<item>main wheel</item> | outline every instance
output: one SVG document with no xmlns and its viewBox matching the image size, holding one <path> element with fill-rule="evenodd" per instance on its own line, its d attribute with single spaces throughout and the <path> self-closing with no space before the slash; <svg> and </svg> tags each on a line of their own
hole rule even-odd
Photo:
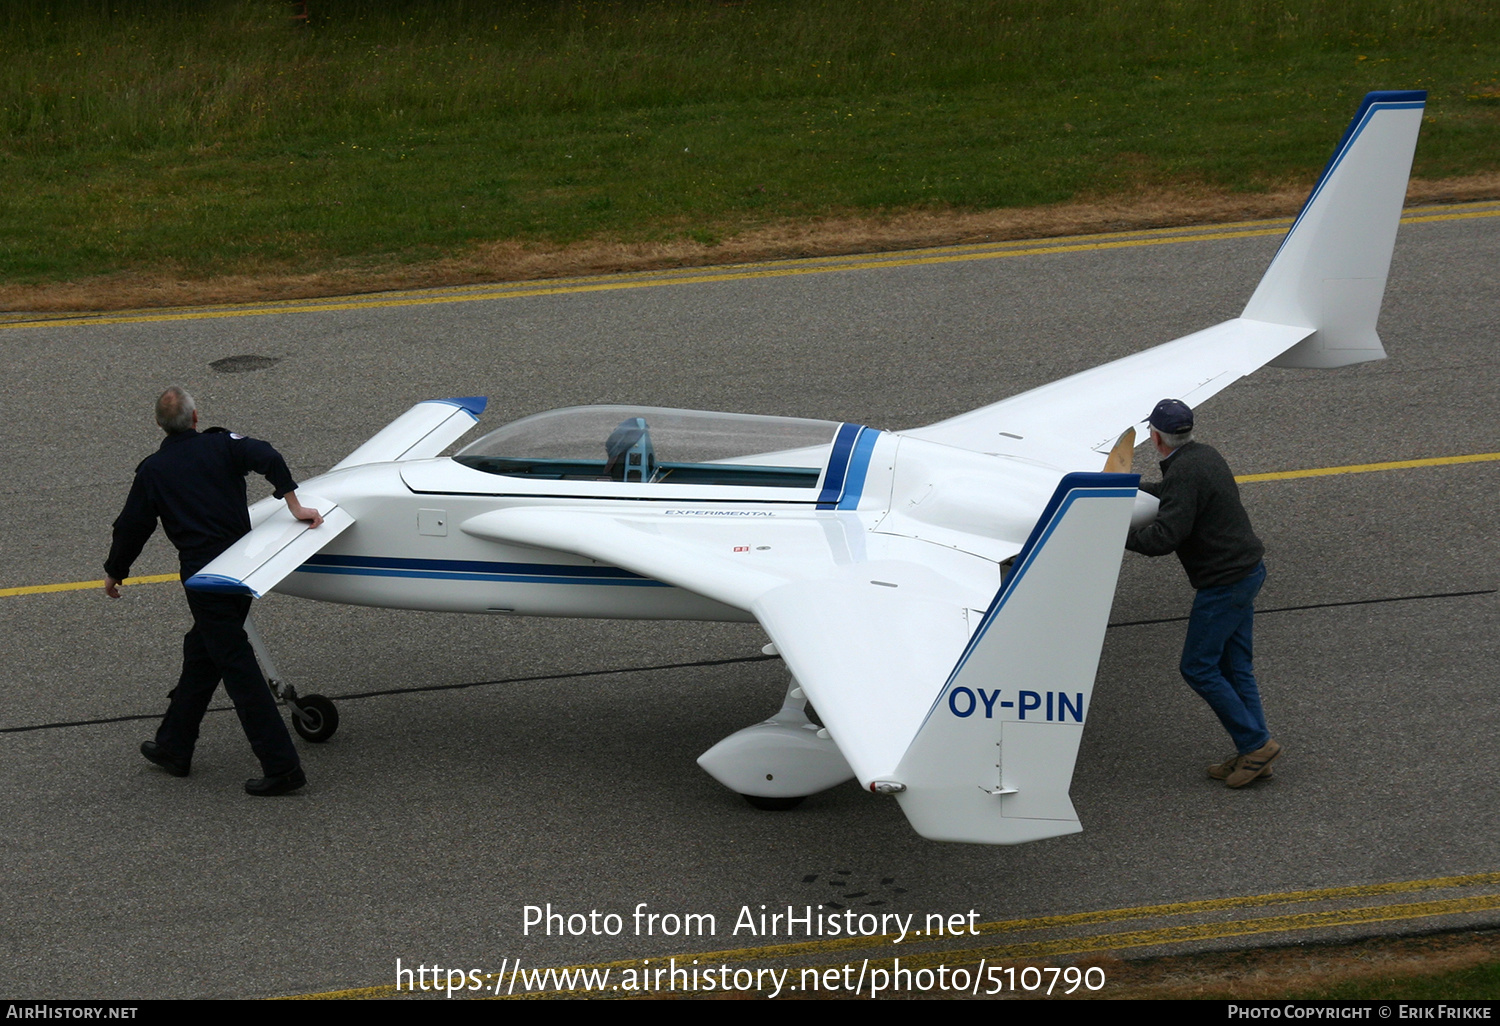
<svg viewBox="0 0 1500 1026">
<path fill-rule="evenodd" d="M 307 742 L 322 743 L 332 737 L 339 725 L 339 714 L 333 702 L 323 696 L 314 694 L 297 698 L 294 703 L 292 719 L 294 729 Z"/>
<path fill-rule="evenodd" d="M 785 797 L 772 797 L 741 794 L 744 799 L 755 808 L 766 811 L 785 811 L 796 808 L 805 800 L 805 796 Z"/>
</svg>

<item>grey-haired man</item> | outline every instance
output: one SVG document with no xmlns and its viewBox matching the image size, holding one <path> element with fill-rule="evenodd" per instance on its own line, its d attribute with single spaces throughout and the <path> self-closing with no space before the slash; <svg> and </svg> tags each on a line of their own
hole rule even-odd
<svg viewBox="0 0 1500 1026">
<path fill-rule="evenodd" d="M 1273 762 L 1283 749 L 1270 735 L 1253 671 L 1253 603 L 1265 579 L 1264 546 L 1253 531 L 1228 464 L 1214 448 L 1192 440 L 1193 412 L 1181 400 L 1163 399 L 1150 414 L 1151 438 L 1161 456 L 1162 481 L 1140 485 L 1161 501 L 1156 521 L 1128 533 L 1126 548 L 1152 557 L 1176 552 L 1196 593 L 1179 668 L 1184 679 L 1209 705 L 1235 743 L 1236 755 L 1209 767 L 1208 774 L 1235 789 L 1271 775 Z"/>
<path fill-rule="evenodd" d="M 120 598 L 119 586 L 159 521 L 178 552 L 184 582 L 250 530 L 245 478 L 252 470 L 264 475 L 295 517 L 318 527 L 323 522 L 320 513 L 297 502 L 296 485 L 283 459 L 270 444 L 217 428 L 197 432 L 198 414 L 191 395 L 174 386 L 161 394 L 156 405 L 156 421 L 167 434 L 158 452 L 139 463 L 125 507 L 114 523 L 113 542 L 106 564 L 105 593 L 111 598 Z M 184 640 L 182 672 L 155 740 L 142 743 L 141 755 L 175 776 L 188 776 L 201 720 L 221 679 L 265 775 L 245 783 L 247 794 L 270 797 L 296 791 L 307 783 L 297 752 L 258 665 L 244 627 L 251 603 L 250 596 L 185 590 L 194 625 Z"/>
</svg>

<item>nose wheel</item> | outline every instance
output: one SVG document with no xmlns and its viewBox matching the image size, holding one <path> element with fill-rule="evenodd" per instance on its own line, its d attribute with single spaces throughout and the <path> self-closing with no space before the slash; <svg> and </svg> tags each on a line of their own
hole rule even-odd
<svg viewBox="0 0 1500 1026">
<path fill-rule="evenodd" d="M 333 702 L 325 697 L 317 694 L 299 696 L 294 687 L 281 679 L 269 650 L 262 639 L 252 617 L 247 617 L 244 625 L 246 633 L 275 699 L 286 703 L 291 708 L 293 729 L 307 742 L 318 743 L 326 741 L 334 735 L 339 725 L 339 714 Z"/>
<path fill-rule="evenodd" d="M 292 720 L 294 731 L 308 742 L 321 743 L 332 737 L 339 725 L 339 714 L 333 702 L 322 695 L 313 694 L 301 697 L 287 696 L 292 709 Z"/>
</svg>

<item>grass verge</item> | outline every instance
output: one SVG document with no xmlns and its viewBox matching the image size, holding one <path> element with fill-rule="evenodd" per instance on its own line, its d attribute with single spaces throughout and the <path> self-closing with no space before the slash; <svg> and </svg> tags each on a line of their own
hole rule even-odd
<svg viewBox="0 0 1500 1026">
<path fill-rule="evenodd" d="M 1254 199 L 1313 179 L 1362 93 L 1375 88 L 1428 88 L 1432 99 L 1414 173 L 1431 181 L 1500 172 L 1500 8 L 1464 0 L 1406 0 L 1378 7 L 1355 0 L 872 0 L 856 6 L 825 0 L 478 3 L 473 0 L 309 0 L 307 23 L 279 0 L 167 0 L 147 6 L 88 0 L 0 8 L 0 151 L 8 181 L 0 207 L 0 284 L 30 287 L 111 275 L 193 280 L 331 275 L 357 281 L 428 274 L 446 261 L 486 263 L 487 248 L 537 254 L 591 246 L 720 248 L 757 233 L 783 233 L 809 221 L 864 222 L 1066 204 L 1105 204 L 1167 192 Z"/>
</svg>

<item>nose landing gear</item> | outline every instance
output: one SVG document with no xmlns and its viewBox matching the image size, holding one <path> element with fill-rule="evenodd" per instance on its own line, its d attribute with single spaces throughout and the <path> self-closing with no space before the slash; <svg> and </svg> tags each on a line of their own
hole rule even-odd
<svg viewBox="0 0 1500 1026">
<path fill-rule="evenodd" d="M 245 623 L 246 633 L 270 687 L 277 699 L 289 705 L 292 712 L 292 725 L 297 734 L 308 742 L 320 743 L 332 738 L 339 725 L 339 713 L 333 702 L 324 696 L 316 694 L 298 696 L 294 687 L 282 681 L 276 669 L 274 662 L 251 617 Z"/>
</svg>

